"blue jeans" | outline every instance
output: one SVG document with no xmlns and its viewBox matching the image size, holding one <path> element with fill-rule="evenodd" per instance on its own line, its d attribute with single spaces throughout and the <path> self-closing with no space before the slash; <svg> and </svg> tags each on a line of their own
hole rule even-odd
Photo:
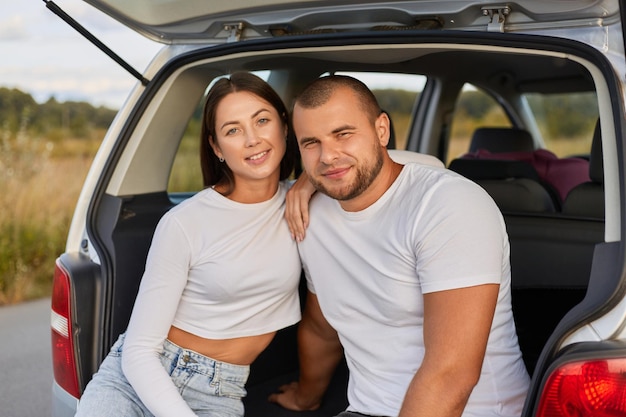
<svg viewBox="0 0 626 417">
<path fill-rule="evenodd" d="M 245 385 L 249 372 L 249 367 L 219 362 L 190 350 L 184 349 L 166 340 L 161 355 L 161 362 L 184 399 L 190 407 L 199 417 L 241 417 L 245 414 L 242 399 L 246 394 Z M 142 416 L 153 417 L 152 413 L 143 404 L 123 374 L 121 364 L 124 336 L 121 335 L 86 388 L 80 400 L 76 417 L 122 417 Z"/>
</svg>

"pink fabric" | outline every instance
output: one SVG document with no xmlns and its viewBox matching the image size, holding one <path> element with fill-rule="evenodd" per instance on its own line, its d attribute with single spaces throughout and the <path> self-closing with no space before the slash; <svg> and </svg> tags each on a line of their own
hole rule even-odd
<svg viewBox="0 0 626 417">
<path fill-rule="evenodd" d="M 581 158 L 559 158 L 551 152 L 545 149 L 540 149 L 528 152 L 517 152 L 495 153 L 486 150 L 480 149 L 478 151 L 466 154 L 461 158 L 474 159 L 515 160 L 525 162 L 533 166 L 537 172 L 540 179 L 551 185 L 557 192 L 562 202 L 571 189 L 582 183 L 590 181 L 589 172 L 589 162 Z"/>
</svg>

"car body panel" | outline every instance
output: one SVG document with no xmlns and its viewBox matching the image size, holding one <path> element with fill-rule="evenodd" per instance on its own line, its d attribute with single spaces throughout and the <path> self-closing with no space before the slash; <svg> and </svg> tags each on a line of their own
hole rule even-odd
<svg viewBox="0 0 626 417">
<path fill-rule="evenodd" d="M 310 79 L 330 71 L 360 71 L 423 74 L 427 80 L 412 111 L 407 150 L 438 156 L 442 136 L 463 82 L 487 89 L 504 104 L 513 122 L 533 130 L 537 144 L 544 142 L 528 108 L 518 100 L 520 93 L 594 90 L 597 97 L 602 132 L 605 196 L 604 238 L 594 250 L 590 285 L 584 300 L 561 319 L 541 353 L 523 417 L 530 417 L 534 412 L 543 380 L 556 361 L 594 354 L 594 342 L 607 351 L 623 352 L 608 341 L 626 339 L 626 296 L 624 231 L 626 226 L 624 163 L 626 64 L 618 0 L 524 1 L 501 3 L 453 1 L 381 1 L 347 2 L 237 1 L 219 3 L 202 1 L 160 1 L 84 0 L 142 34 L 165 44 L 143 74 L 148 84 L 137 83 L 109 129 L 85 181 L 72 221 L 63 259 L 72 259 L 68 267 L 77 290 L 97 299 L 97 310 L 86 316 L 99 331 L 76 333 L 77 345 L 84 346 L 81 375 L 92 372 L 124 325 L 133 303 L 118 300 L 137 289 L 142 259 L 124 259 L 129 246 L 124 236 L 131 236 L 145 246 L 160 215 L 179 201 L 168 195 L 169 166 L 173 161 L 186 125 L 211 80 L 238 69 L 270 71 L 270 82 L 287 102 Z M 60 409 L 73 408 L 76 402 L 55 384 Z M 132 233 L 134 221 L 140 223 L 136 234 Z M 72 415 L 62 410 L 54 416 Z M 88 333 L 90 341 L 78 340 Z M 461 67 L 464 74 L 455 77 Z"/>
</svg>

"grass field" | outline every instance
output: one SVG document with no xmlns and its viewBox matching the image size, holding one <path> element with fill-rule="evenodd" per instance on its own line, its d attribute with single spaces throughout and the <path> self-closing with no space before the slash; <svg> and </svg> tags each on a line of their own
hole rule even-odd
<svg viewBox="0 0 626 417">
<path fill-rule="evenodd" d="M 95 132 L 92 139 L 66 139 L 62 141 L 53 141 L 35 138 L 22 134 L 12 138 L 5 136 L 0 139 L 0 179 L 2 194 L 0 198 L 0 306 L 49 295 L 55 259 L 63 252 L 73 209 L 94 154 L 104 132 Z"/>
</svg>

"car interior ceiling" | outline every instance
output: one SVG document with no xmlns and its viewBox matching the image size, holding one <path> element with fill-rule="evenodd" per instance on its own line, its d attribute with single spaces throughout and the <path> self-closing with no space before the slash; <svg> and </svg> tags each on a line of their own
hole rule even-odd
<svg viewBox="0 0 626 417">
<path fill-rule="evenodd" d="M 450 80 L 456 80 L 471 84 L 488 86 L 492 89 L 511 88 L 523 92 L 551 92 L 594 91 L 594 85 L 588 71 L 581 65 L 569 59 L 547 56 L 532 55 L 527 53 L 508 53 L 465 51 L 450 51 L 423 53 L 417 57 L 399 60 L 389 59 L 384 51 L 367 52 L 371 62 L 366 64 L 359 62 L 345 60 L 345 52 L 340 52 L 341 59 L 326 52 L 325 59 L 298 53 L 254 60 L 249 67 L 266 68 L 300 68 L 311 77 L 328 72 L 333 72 L 338 70 L 359 72 L 364 71 L 388 73 L 415 73 Z M 457 70 L 463 68 L 462 73 Z"/>
</svg>

